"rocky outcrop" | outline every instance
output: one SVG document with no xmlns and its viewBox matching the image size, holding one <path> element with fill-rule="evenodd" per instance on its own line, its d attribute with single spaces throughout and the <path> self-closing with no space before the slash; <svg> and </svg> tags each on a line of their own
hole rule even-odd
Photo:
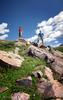
<svg viewBox="0 0 63 100">
<path fill-rule="evenodd" d="M 63 59 L 58 55 L 57 57 L 53 52 L 53 54 L 47 50 L 46 49 L 42 49 L 34 46 L 30 46 L 28 50 L 28 54 L 34 56 L 39 57 L 37 58 L 43 59 L 48 63 L 53 70 L 61 76 L 62 74 L 63 76 Z"/>
<path fill-rule="evenodd" d="M 4 67 L 10 66 L 14 68 L 16 68 L 20 67 L 22 63 L 24 60 L 24 58 L 12 52 L 8 52 L 2 51 L 0 49 L 0 66 L 3 66 L 1 67 L 6 66 Z"/>
<path fill-rule="evenodd" d="M 26 93 L 22 92 L 24 93 L 17 92 L 19 93 L 14 93 L 11 98 L 11 100 L 29 100 L 30 99 L 30 95 Z"/>
<path fill-rule="evenodd" d="M 44 79 L 42 79 L 38 82 L 37 87 L 38 91 L 42 96 L 43 94 L 44 98 L 48 98 L 47 97 L 49 98 L 54 96 L 54 92 L 53 92 L 51 83 L 48 81 Z"/>
<path fill-rule="evenodd" d="M 23 46 L 21 45 L 26 46 L 27 43 L 26 40 L 25 40 L 22 38 L 20 39 L 15 42 L 15 46 Z"/>
<path fill-rule="evenodd" d="M 28 54 L 30 54 L 31 56 L 31 54 L 42 59 L 47 60 L 48 59 L 53 60 L 55 58 L 51 55 L 53 54 L 50 54 L 47 50 L 36 47 L 31 45 L 28 50 Z"/>
<path fill-rule="evenodd" d="M 53 75 L 53 71 L 52 73 L 51 69 L 46 67 L 45 70 L 45 75 L 47 76 L 48 80 L 47 82 L 47 80 L 45 81 L 43 80 L 39 81 L 38 86 L 38 90 L 42 95 L 43 93 L 44 97 L 48 98 L 46 97 L 50 98 L 50 97 L 63 99 L 63 85 L 59 82 L 56 80 L 54 80 Z"/>
<path fill-rule="evenodd" d="M 56 80 L 55 80 L 52 85 L 50 82 L 46 81 L 46 82 L 42 80 L 38 83 L 37 87 L 38 85 L 38 90 L 43 96 L 44 94 L 44 99 L 45 97 L 48 98 L 52 98 L 50 97 L 57 98 L 63 98 L 63 85 Z"/>
</svg>

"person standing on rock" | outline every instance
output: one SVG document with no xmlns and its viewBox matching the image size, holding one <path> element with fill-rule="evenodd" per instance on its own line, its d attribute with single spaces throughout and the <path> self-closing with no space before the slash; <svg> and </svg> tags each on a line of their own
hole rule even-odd
<svg viewBox="0 0 63 100">
<path fill-rule="evenodd" d="M 23 30 L 21 26 L 19 28 L 19 39 L 23 38 L 22 37 Z"/>
<path fill-rule="evenodd" d="M 44 34 L 40 31 L 38 35 L 38 41 L 41 40 L 42 41 L 42 45 L 44 45 L 43 38 Z"/>
</svg>

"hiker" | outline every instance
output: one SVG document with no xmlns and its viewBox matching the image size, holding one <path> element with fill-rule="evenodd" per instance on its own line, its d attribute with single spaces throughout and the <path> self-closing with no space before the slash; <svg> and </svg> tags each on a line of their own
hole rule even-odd
<svg viewBox="0 0 63 100">
<path fill-rule="evenodd" d="M 43 38 L 44 34 L 40 31 L 38 35 L 38 39 L 39 37 L 38 42 L 41 38 L 42 44 L 43 45 L 44 45 L 43 40 Z"/>
<path fill-rule="evenodd" d="M 19 28 L 19 38 L 22 38 L 22 34 L 23 30 L 21 26 Z"/>
</svg>

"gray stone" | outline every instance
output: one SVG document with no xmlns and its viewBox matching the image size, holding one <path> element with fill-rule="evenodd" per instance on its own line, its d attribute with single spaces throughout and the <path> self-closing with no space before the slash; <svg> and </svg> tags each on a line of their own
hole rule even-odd
<svg viewBox="0 0 63 100">
<path fill-rule="evenodd" d="M 32 79 L 30 75 L 29 77 L 21 79 L 19 79 L 15 82 L 19 85 L 24 86 L 28 86 L 28 87 L 32 86 Z"/>
</svg>

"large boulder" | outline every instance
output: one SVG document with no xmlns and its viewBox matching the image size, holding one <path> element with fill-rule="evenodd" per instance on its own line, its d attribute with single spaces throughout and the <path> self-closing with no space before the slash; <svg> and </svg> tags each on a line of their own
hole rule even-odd
<svg viewBox="0 0 63 100">
<path fill-rule="evenodd" d="M 56 56 L 53 52 L 53 54 L 48 51 L 49 50 L 39 48 L 34 46 L 30 46 L 28 50 L 28 54 L 31 54 L 29 55 L 35 56 L 41 59 L 44 59 L 47 63 L 48 64 L 49 64 L 52 69 L 61 76 L 62 74 L 63 76 L 63 61 L 62 57 L 58 56 L 60 55 Z"/>
<path fill-rule="evenodd" d="M 38 57 L 42 59 L 45 59 L 47 55 L 43 52 L 39 51 L 41 50 L 39 49 L 38 48 L 34 46 L 30 46 L 28 50 L 28 53 L 29 55 Z"/>
<path fill-rule="evenodd" d="M 31 56 L 31 54 L 37 57 L 45 60 L 50 59 L 50 60 L 55 58 L 51 55 L 53 54 L 50 54 L 47 50 L 36 47 L 31 45 L 28 50 L 28 54 L 30 54 Z"/>
<path fill-rule="evenodd" d="M 52 91 L 50 91 L 52 87 L 51 83 L 44 79 L 42 79 L 38 82 L 37 86 L 38 90 L 39 93 L 43 95 L 43 96 L 47 98 L 49 96 L 50 97 L 52 97 L 54 93 L 53 94 L 53 90 L 52 93 L 50 93 Z M 49 95 L 48 95 L 49 93 L 51 94 Z"/>
<path fill-rule="evenodd" d="M 1 67 L 6 66 L 4 67 L 10 66 L 14 68 L 16 68 L 20 67 L 22 63 L 24 60 L 24 58 L 12 52 L 8 52 L 2 51 L 0 49 L 0 66 L 3 66 Z"/>
<path fill-rule="evenodd" d="M 24 93 L 17 92 L 19 93 L 14 93 L 11 98 L 11 100 L 29 100 L 30 99 L 30 95 L 26 93 L 22 92 Z"/>
<path fill-rule="evenodd" d="M 48 80 L 49 81 L 45 81 L 43 80 L 39 81 L 38 86 L 38 91 L 42 94 L 43 94 L 45 98 L 45 96 L 49 98 L 51 98 L 49 97 L 58 98 L 63 98 L 63 85 L 59 82 L 56 80 L 54 80 L 53 73 L 51 69 L 46 67 L 45 70 L 45 75 L 47 76 Z"/>
<path fill-rule="evenodd" d="M 63 62 L 61 63 L 60 61 L 56 61 L 52 63 L 50 63 L 51 70 L 52 68 L 53 70 L 53 71 L 57 73 L 61 76 L 63 75 Z"/>
<path fill-rule="evenodd" d="M 45 96 L 43 97 L 46 98 L 52 98 L 50 97 L 57 98 L 63 98 L 63 85 L 56 80 L 54 80 L 53 84 L 47 81 L 41 80 L 38 84 L 37 86 L 38 88 L 39 93 Z"/>
</svg>

